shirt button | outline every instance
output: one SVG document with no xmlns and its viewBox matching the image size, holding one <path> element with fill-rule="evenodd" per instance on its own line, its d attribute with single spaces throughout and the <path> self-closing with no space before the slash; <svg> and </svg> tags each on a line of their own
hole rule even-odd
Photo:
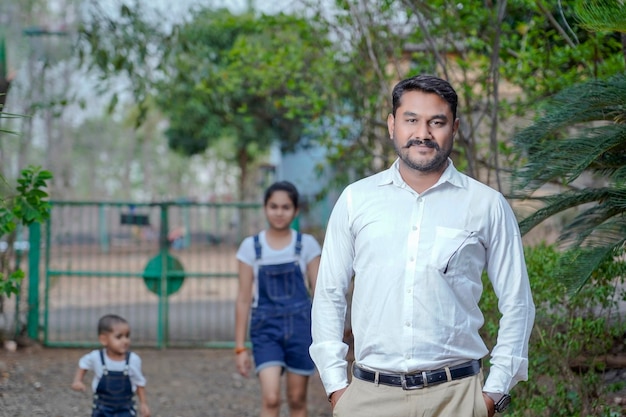
<svg viewBox="0 0 626 417">
<path fill-rule="evenodd" d="M 407 290 L 407 294 L 408 292 L 410 294 L 412 291 L 411 287 L 410 289 L 409 287 Z"/>
<path fill-rule="evenodd" d="M 411 322 L 407 321 L 406 323 L 405 321 L 405 326 L 408 327 L 412 326 L 411 325 Z"/>
<path fill-rule="evenodd" d="M 414 231 L 418 229 L 417 226 L 414 225 L 412 228 Z"/>
<path fill-rule="evenodd" d="M 415 260 L 414 256 L 413 258 L 412 256 L 410 259 L 410 262 L 414 262 Z"/>
<path fill-rule="evenodd" d="M 407 360 L 410 359 L 411 359 L 411 355 L 410 354 L 406 354 L 405 357 Z"/>
</svg>

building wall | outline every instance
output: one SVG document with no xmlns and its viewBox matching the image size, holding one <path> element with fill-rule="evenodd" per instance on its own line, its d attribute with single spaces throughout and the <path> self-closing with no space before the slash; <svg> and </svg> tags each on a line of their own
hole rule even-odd
<svg viewBox="0 0 626 417">
<path fill-rule="evenodd" d="M 316 165 L 324 163 L 325 149 L 316 146 L 316 148 L 302 149 L 293 153 L 283 154 L 273 151 L 272 158 L 276 166 L 276 179 L 290 181 L 298 188 L 302 201 L 300 217 L 300 227 L 304 230 L 322 234 L 327 224 L 329 216 L 338 193 L 331 193 L 318 202 L 315 197 L 325 188 L 329 180 L 326 175 L 320 176 L 316 170 Z"/>
</svg>

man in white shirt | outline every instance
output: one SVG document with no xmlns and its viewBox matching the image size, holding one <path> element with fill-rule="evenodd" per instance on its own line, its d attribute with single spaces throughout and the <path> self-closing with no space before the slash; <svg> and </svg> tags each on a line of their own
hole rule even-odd
<svg viewBox="0 0 626 417">
<path fill-rule="evenodd" d="M 509 391 L 519 381 L 526 380 L 528 371 L 528 344 L 535 313 L 524 258 L 520 233 L 514 214 L 502 194 L 457 171 L 449 158 L 459 123 L 456 114 L 458 96 L 447 81 L 431 76 L 422 75 L 404 80 L 395 86 L 392 94 L 393 111 L 388 117 L 388 130 L 398 158 L 389 169 L 351 184 L 343 191 L 332 212 L 326 232 L 312 312 L 313 343 L 310 349 L 336 417 L 362 417 L 445 416 L 456 417 L 491 416 L 497 411 L 503 411 L 510 400 Z M 481 359 L 489 352 L 478 332 L 484 321 L 478 306 L 482 291 L 481 274 L 487 272 L 499 301 L 499 309 L 502 315 L 496 346 L 492 349 L 489 374 L 483 386 Z M 354 276 L 351 316 L 355 362 L 351 368 L 353 377 L 348 384 L 347 345 L 343 342 L 347 292 Z"/>
</svg>

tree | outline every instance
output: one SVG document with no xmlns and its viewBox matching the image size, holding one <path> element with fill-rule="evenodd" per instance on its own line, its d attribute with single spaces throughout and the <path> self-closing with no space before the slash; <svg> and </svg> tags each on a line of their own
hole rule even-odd
<svg viewBox="0 0 626 417">
<path fill-rule="evenodd" d="M 149 97 L 153 96 L 170 123 L 166 133 L 171 148 L 187 156 L 199 154 L 214 144 L 229 140 L 235 148 L 235 159 L 242 172 L 240 190 L 246 181 L 248 166 L 273 143 L 278 141 L 284 149 L 292 149 L 299 143 L 306 128 L 312 126 L 324 113 L 323 109 L 331 103 L 333 89 L 326 87 L 333 78 L 331 62 L 333 55 L 327 35 L 303 18 L 281 14 L 275 16 L 257 15 L 252 13 L 234 14 L 225 9 L 199 8 L 190 10 L 190 18 L 184 23 L 159 24 L 164 20 L 146 10 L 139 1 L 130 2 L 120 1 L 117 13 L 110 13 L 97 2 L 89 2 L 88 15 L 81 27 L 81 55 L 90 68 L 99 71 L 105 84 L 120 90 L 109 80 L 129 80 L 132 96 L 142 110 L 137 125 L 143 123 Z M 112 94 L 111 109 L 117 105 L 118 95 Z"/>
<path fill-rule="evenodd" d="M 273 15 L 234 14 L 224 9 L 216 10 L 208 8 L 194 11 L 191 20 L 175 28 L 174 47 L 164 65 L 167 76 L 157 87 L 156 101 L 170 121 L 166 132 L 170 147 L 186 155 L 195 155 L 223 138 L 230 138 L 235 150 L 236 161 L 241 171 L 240 184 L 241 193 L 245 188 L 248 167 L 276 141 L 283 150 L 292 150 L 300 144 L 305 132 L 312 129 L 332 107 L 334 90 L 330 88 L 334 65 L 333 51 L 325 33 L 302 18 L 283 14 Z"/>
<path fill-rule="evenodd" d="M 390 89 L 394 81 L 406 74 L 407 61 L 402 49 L 406 41 L 406 34 L 397 29 L 405 22 L 398 22 L 397 9 L 392 2 L 370 2 L 348 1 L 324 2 L 313 1 L 304 3 L 316 20 L 332 34 L 335 46 L 336 66 L 333 70 L 333 78 L 329 84 L 335 92 L 338 101 L 332 113 L 327 114 L 317 142 L 327 149 L 326 164 L 331 168 L 332 180 L 326 189 L 341 188 L 347 183 L 357 178 L 369 175 L 388 165 L 395 157 L 390 149 L 386 121 L 386 115 L 391 107 Z M 327 168 L 320 163 L 319 170 L 323 171 Z"/>
<path fill-rule="evenodd" d="M 91 0 L 84 7 L 84 15 L 78 27 L 78 35 L 77 48 L 80 61 L 90 72 L 99 75 L 99 92 L 110 97 L 108 108 L 109 112 L 113 112 L 118 104 L 130 92 L 132 98 L 139 108 L 138 126 L 144 121 L 148 110 L 148 102 L 153 92 L 154 83 L 161 75 L 160 66 L 171 47 L 169 34 L 167 29 L 172 23 L 154 9 L 147 7 L 140 0 L 126 1 L 122 0 L 114 2 L 113 10 L 101 1 Z"/>
<path fill-rule="evenodd" d="M 14 0 L 6 0 L 0 7 L 0 31 L 6 38 L 6 60 L 0 59 L 0 77 L 10 81 L 10 94 L 2 97 L 7 99 L 3 111 L 23 115 L 5 123 L 4 127 L 20 134 L 3 137 L 0 146 L 0 170 L 13 181 L 24 168 L 30 165 L 42 165 L 58 174 L 56 179 L 50 182 L 48 190 L 52 193 L 66 191 L 69 184 L 67 180 L 71 169 L 71 162 L 64 159 L 71 145 L 67 140 L 64 131 L 67 126 L 68 113 L 64 111 L 72 101 L 74 81 L 70 75 L 75 74 L 76 62 L 71 58 L 70 35 L 71 18 L 78 0 L 63 0 L 51 6 L 47 0 L 34 0 L 26 2 Z"/>
<path fill-rule="evenodd" d="M 462 123 L 454 156 L 455 163 L 469 175 L 507 191 L 501 177 L 506 177 L 516 161 L 507 140 L 519 116 L 536 109 L 538 100 L 573 82 L 616 73 L 619 37 L 609 33 L 587 34 L 574 24 L 572 8 L 557 0 L 540 1 L 528 0 L 491 2 L 438 0 L 423 2 L 404 0 L 299 0 L 296 8 L 307 18 L 255 16 L 251 14 L 236 16 L 228 12 L 203 8 L 194 10 L 188 23 L 173 26 L 152 24 L 138 3 L 121 5 L 118 15 L 93 14 L 82 31 L 89 47 L 84 52 L 105 75 L 126 74 L 139 103 L 151 94 L 178 100 L 160 100 L 172 123 L 169 132 L 170 144 L 190 155 L 212 145 L 206 138 L 228 138 L 237 146 L 244 136 L 247 149 L 237 148 L 238 166 L 245 168 L 247 159 L 266 148 L 268 138 L 280 132 L 280 140 L 289 148 L 292 137 L 312 120 L 319 121 L 314 132 L 304 136 L 304 141 L 328 148 L 328 162 L 340 186 L 357 177 L 374 173 L 396 157 L 389 145 L 384 119 L 391 106 L 388 99 L 391 87 L 400 77 L 421 72 L 437 73 L 450 80 L 460 93 Z M 304 126 L 292 113 L 284 113 L 285 102 L 293 109 L 303 109 Z M 323 90 L 290 85 L 301 79 L 316 82 Z M 293 64 L 310 61 L 322 70 Z M 286 65 L 282 51 L 287 51 L 295 57 Z M 285 84 L 285 74 L 298 74 Z M 306 105 L 322 106 L 314 113 Z M 300 98 L 287 102 L 280 95 Z M 274 89 L 279 85 L 289 87 L 288 91 Z M 264 53 L 269 46 L 276 56 Z M 200 26 L 213 25 L 214 31 Z M 99 11 L 97 2 L 89 3 Z M 332 55 L 335 61 L 323 59 Z"/>
<path fill-rule="evenodd" d="M 571 8 L 563 8 L 559 1 L 468 1 L 462 2 L 446 0 L 423 2 L 404 0 L 344 0 L 333 2 L 311 0 L 306 3 L 309 8 L 317 7 L 315 16 L 326 23 L 344 48 L 343 60 L 348 63 L 346 70 L 338 73 L 342 81 L 341 92 L 348 102 L 339 121 L 352 121 L 335 132 L 335 136 L 343 134 L 352 140 L 330 140 L 332 165 L 340 165 L 341 172 L 363 176 L 376 171 L 395 158 L 388 141 L 384 117 L 391 107 L 388 99 L 392 85 L 401 77 L 422 72 L 435 73 L 451 81 L 459 93 L 461 126 L 453 159 L 468 174 L 507 192 L 504 181 L 516 161 L 507 140 L 520 116 L 536 108 L 538 99 L 554 93 L 554 86 L 570 85 L 579 79 L 615 73 L 617 69 L 616 56 L 620 46 L 614 34 L 598 34 L 588 37 L 577 27 L 571 28 L 567 22 L 574 22 Z"/>
<path fill-rule="evenodd" d="M 45 190 L 48 185 L 48 181 L 52 179 L 52 174 L 38 166 L 28 166 L 20 169 L 20 173 L 14 185 L 5 175 L 0 168 L 0 240 L 3 244 L 0 253 L 0 314 L 4 313 L 4 301 L 6 297 L 19 293 L 19 287 L 25 273 L 19 268 L 11 264 L 15 250 L 16 229 L 20 226 L 27 226 L 33 223 L 45 221 L 48 217 L 49 204 L 46 200 L 48 195 Z M 10 119 L 21 119 L 25 116 L 5 112 L 5 106 L 8 92 L 14 78 L 13 71 L 8 70 L 6 47 L 4 38 L 5 32 L 14 22 L 2 28 L 0 35 L 0 123 L 5 122 Z M 3 123 L 0 127 L 0 135 L 17 135 L 14 131 L 8 128 Z"/>
<path fill-rule="evenodd" d="M 24 273 L 21 269 L 13 267 L 10 263 L 14 253 L 15 231 L 18 225 L 28 225 L 34 222 L 41 222 L 47 218 L 49 206 L 45 199 L 48 195 L 43 189 L 52 177 L 51 173 L 38 167 L 28 167 L 22 170 L 14 190 L 0 172 L 0 238 L 4 239 L 5 248 L 0 251 L 0 315 L 4 310 L 4 299 L 14 294 L 18 294 L 21 282 L 24 277 Z M 5 61 L 0 60 L 0 119 L 16 118 L 21 116 L 2 112 L 11 81 L 6 73 Z M 14 133 L 4 127 L 0 127 L 0 133 Z M 4 54 L 4 43 L 2 42 L 0 46 Z"/>
<path fill-rule="evenodd" d="M 519 223 L 524 234 L 548 218 L 576 208 L 578 213 L 565 224 L 559 239 L 567 250 L 561 260 L 559 277 L 573 290 L 579 290 L 605 260 L 623 255 L 626 241 L 626 112 L 626 73 L 621 73 L 605 79 L 595 79 L 575 85 L 560 92 L 547 102 L 541 114 L 533 124 L 515 135 L 514 142 L 526 161 L 516 175 L 516 186 L 521 196 L 543 202 L 544 206 Z M 626 33 L 626 8 L 616 2 L 598 1 L 578 1 L 575 8 L 584 26 L 600 30 L 612 30 Z M 564 191 L 547 196 L 531 197 L 535 191 L 547 184 L 558 184 Z M 590 186 L 579 181 L 586 176 L 602 181 L 600 186 Z"/>
</svg>

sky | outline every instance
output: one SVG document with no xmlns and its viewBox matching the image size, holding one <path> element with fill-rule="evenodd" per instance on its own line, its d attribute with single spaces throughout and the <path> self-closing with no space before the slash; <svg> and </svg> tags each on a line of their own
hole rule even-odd
<svg viewBox="0 0 626 417">
<path fill-rule="evenodd" d="M 248 7 L 248 3 L 252 3 L 254 8 L 268 14 L 276 13 L 282 11 L 288 11 L 293 10 L 295 1 L 291 0 L 179 0 L 175 1 L 167 0 L 142 0 L 146 6 L 155 8 L 162 12 L 166 12 L 172 19 L 179 19 L 184 17 L 186 12 L 193 6 L 206 6 L 225 7 L 235 12 L 244 10 Z M 112 3 L 120 0 L 107 0 Z"/>
</svg>

